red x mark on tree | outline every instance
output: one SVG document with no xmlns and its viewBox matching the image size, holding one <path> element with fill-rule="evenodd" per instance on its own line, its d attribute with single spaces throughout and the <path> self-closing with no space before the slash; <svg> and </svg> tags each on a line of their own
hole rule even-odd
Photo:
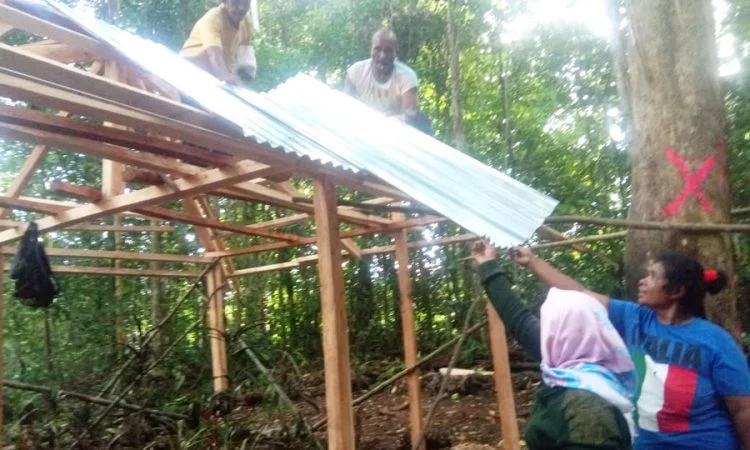
<svg viewBox="0 0 750 450">
<path fill-rule="evenodd" d="M 672 148 L 666 148 L 665 152 L 668 159 L 678 170 L 684 182 L 684 186 L 681 192 L 666 206 L 662 209 L 662 217 L 668 217 L 674 215 L 679 211 L 685 201 L 692 195 L 694 195 L 703 209 L 709 213 L 713 210 L 713 206 L 700 189 L 700 185 L 705 179 L 714 166 L 715 160 L 715 154 L 706 158 L 698 169 L 693 174 L 689 169 L 684 159 Z"/>
</svg>

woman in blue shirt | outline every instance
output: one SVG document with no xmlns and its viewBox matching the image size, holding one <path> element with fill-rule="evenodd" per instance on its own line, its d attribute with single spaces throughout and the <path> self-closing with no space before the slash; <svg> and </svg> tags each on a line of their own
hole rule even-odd
<svg viewBox="0 0 750 450">
<path fill-rule="evenodd" d="M 639 450 L 702 449 L 750 450 L 750 370 L 738 345 L 724 329 L 705 319 L 704 298 L 706 293 L 717 294 L 726 284 L 726 276 L 721 272 L 707 271 L 693 258 L 677 253 L 664 253 L 650 265 L 647 275 L 639 283 L 638 303 L 616 300 L 590 291 L 533 254 L 528 248 L 514 250 L 514 261 L 526 267 L 546 284 L 561 289 L 586 291 L 607 307 L 610 320 L 623 338 L 634 361 L 639 375 L 639 386 L 636 403 L 636 421 L 638 432 L 634 447 Z"/>
</svg>

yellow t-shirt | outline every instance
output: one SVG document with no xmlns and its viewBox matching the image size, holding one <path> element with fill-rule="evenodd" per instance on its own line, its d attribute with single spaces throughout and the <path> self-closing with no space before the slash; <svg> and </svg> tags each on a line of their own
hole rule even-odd
<svg viewBox="0 0 750 450">
<path fill-rule="evenodd" d="M 203 56 L 206 49 L 212 47 L 218 47 L 222 49 L 224 60 L 227 65 L 227 70 L 232 72 L 236 63 L 237 52 L 240 46 L 250 45 L 252 37 L 252 27 L 250 15 L 246 15 L 237 28 L 231 23 L 222 4 L 209 10 L 194 26 L 179 55 L 188 59 L 199 59 Z"/>
</svg>

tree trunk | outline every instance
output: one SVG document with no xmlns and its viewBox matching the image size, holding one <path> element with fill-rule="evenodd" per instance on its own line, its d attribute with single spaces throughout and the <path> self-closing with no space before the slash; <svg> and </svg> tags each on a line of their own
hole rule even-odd
<svg viewBox="0 0 750 450">
<path fill-rule="evenodd" d="M 624 146 L 628 149 L 631 149 L 632 131 L 632 118 L 631 91 L 627 58 L 626 52 L 627 33 L 622 27 L 624 17 L 620 10 L 621 4 L 621 0 L 607 0 L 607 11 L 608 17 L 612 24 L 609 40 L 611 53 L 613 62 L 613 68 L 616 80 L 617 91 L 620 98 L 620 108 L 623 119 Z"/>
<path fill-rule="evenodd" d="M 462 152 L 466 151 L 467 147 L 461 100 L 460 49 L 458 43 L 458 26 L 455 15 L 455 0 L 449 0 L 447 7 L 447 35 L 449 47 L 450 61 L 449 71 L 450 75 L 451 97 L 451 111 L 453 138 L 456 148 Z"/>
<path fill-rule="evenodd" d="M 729 223 L 731 196 L 726 174 L 726 162 L 724 152 L 725 111 L 719 83 L 712 2 L 705 0 L 631 0 L 628 11 L 631 35 L 627 51 L 630 76 L 631 99 L 633 120 L 632 197 L 630 220 L 662 220 L 675 223 L 684 222 Z M 732 278 L 734 267 L 730 235 L 724 234 L 702 234 L 674 231 L 655 231 L 633 230 L 629 233 L 626 249 L 626 273 L 628 292 L 632 295 L 649 259 L 665 249 L 674 249 L 696 256 L 708 268 L 724 269 Z M 706 300 L 708 317 L 734 332 L 736 324 L 736 306 L 732 292 Z"/>
</svg>

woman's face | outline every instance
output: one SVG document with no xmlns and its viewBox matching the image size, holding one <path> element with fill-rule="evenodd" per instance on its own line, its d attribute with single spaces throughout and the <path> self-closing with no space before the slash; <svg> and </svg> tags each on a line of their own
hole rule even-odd
<svg viewBox="0 0 750 450">
<path fill-rule="evenodd" d="M 649 265 L 647 275 L 640 280 L 638 288 L 638 303 L 642 305 L 657 309 L 667 307 L 674 303 L 674 296 L 667 293 L 665 289 L 667 282 L 663 265 L 659 261 Z"/>
</svg>

